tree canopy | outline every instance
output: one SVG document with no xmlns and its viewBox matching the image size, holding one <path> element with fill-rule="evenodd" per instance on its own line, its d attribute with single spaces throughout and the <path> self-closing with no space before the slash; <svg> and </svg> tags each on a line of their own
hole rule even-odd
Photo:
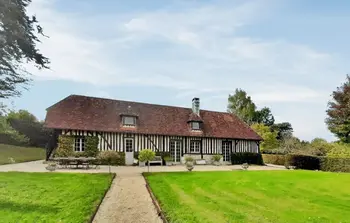
<svg viewBox="0 0 350 223">
<path fill-rule="evenodd" d="M 51 130 L 45 128 L 44 123 L 39 121 L 34 115 L 29 112 L 25 110 L 20 110 L 18 111 L 12 111 L 6 115 L 0 115 L 0 143 L 4 143 L 18 145 L 26 145 L 40 147 L 45 147 L 48 141 L 51 134 Z"/>
<path fill-rule="evenodd" d="M 347 74 L 346 82 L 344 83 L 334 91 L 333 90 L 332 97 L 333 98 L 328 104 L 326 123 L 329 130 L 337 137 L 338 137 L 341 142 L 350 143 L 350 78 Z"/>
<path fill-rule="evenodd" d="M 260 145 L 261 151 L 268 150 L 272 150 L 278 148 L 279 144 L 279 143 L 277 139 L 277 132 L 271 131 L 271 129 L 267 126 L 263 124 L 256 123 L 251 126 L 254 130 L 254 131 L 260 135 L 263 139 L 262 143 Z"/>
<path fill-rule="evenodd" d="M 291 124 L 288 122 L 281 122 L 283 123 L 278 123 L 274 124 L 271 126 L 271 130 L 277 132 L 277 139 L 282 140 L 286 138 L 288 138 L 292 137 L 293 133 L 293 129 Z"/>
<path fill-rule="evenodd" d="M 274 117 L 271 112 L 270 108 L 266 107 L 265 107 L 260 110 L 255 111 L 254 117 L 253 120 L 254 123 L 261 123 L 267 126 L 271 126 L 273 125 L 275 121 Z"/>
<path fill-rule="evenodd" d="M 236 115 L 242 120 L 248 124 L 250 125 L 254 123 L 262 123 L 267 126 L 271 126 L 274 124 L 275 120 L 270 109 L 271 108 L 265 107 L 260 110 L 257 110 L 257 108 L 251 97 L 243 90 L 241 89 L 236 89 L 234 94 L 233 95 L 229 95 L 228 100 L 228 106 L 227 108 L 228 112 L 232 113 Z"/>
<path fill-rule="evenodd" d="M 242 120 L 247 123 L 250 124 L 253 122 L 255 114 L 256 108 L 256 107 L 252 100 L 250 96 L 248 96 L 246 92 L 241 89 L 235 89 L 235 94 L 231 95 L 229 95 L 228 100 L 228 106 L 227 108 L 228 112 L 232 113 L 236 115 Z"/>
<path fill-rule="evenodd" d="M 39 52 L 37 45 L 40 41 L 38 37 L 40 35 L 44 35 L 42 27 L 39 24 L 36 17 L 27 15 L 26 9 L 31 2 L 31 0 L 1 0 L 0 3 L 0 98 L 8 98 L 14 96 L 19 96 L 21 92 L 18 86 L 22 86 L 30 81 L 29 73 L 26 71 L 22 65 L 24 63 L 32 63 L 39 68 L 48 68 L 49 60 L 44 55 Z"/>
</svg>

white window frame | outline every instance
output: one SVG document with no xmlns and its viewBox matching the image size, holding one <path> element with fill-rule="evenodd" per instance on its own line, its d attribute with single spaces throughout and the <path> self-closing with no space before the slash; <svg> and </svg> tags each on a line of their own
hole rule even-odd
<svg viewBox="0 0 350 223">
<path fill-rule="evenodd" d="M 85 138 L 83 137 L 76 137 L 74 143 L 74 151 L 77 152 L 84 152 L 85 150 Z"/>
<path fill-rule="evenodd" d="M 124 143 L 125 148 L 125 152 L 134 152 L 134 139 L 132 138 L 124 138 L 124 141 L 125 145 Z M 131 146 L 129 149 L 126 147 Z"/>
<path fill-rule="evenodd" d="M 190 142 L 190 153 L 200 153 L 201 147 L 201 141 L 197 140 L 193 140 L 191 141 Z"/>
<path fill-rule="evenodd" d="M 191 126 L 192 130 L 200 130 L 200 123 L 198 122 L 191 122 Z M 198 128 L 194 128 L 194 124 L 198 125 Z M 197 126 L 196 125 L 196 127 L 197 127 Z"/>
<path fill-rule="evenodd" d="M 123 116 L 122 118 L 122 122 L 123 126 L 136 126 L 136 117 L 130 116 Z M 132 119 L 133 120 L 132 124 L 124 122 L 128 119 Z"/>
</svg>

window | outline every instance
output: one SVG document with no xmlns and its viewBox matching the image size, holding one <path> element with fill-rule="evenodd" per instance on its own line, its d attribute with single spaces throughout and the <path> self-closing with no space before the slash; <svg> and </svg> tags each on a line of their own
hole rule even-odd
<svg viewBox="0 0 350 223">
<path fill-rule="evenodd" d="M 125 141 L 125 152 L 133 152 L 133 139 L 129 138 L 126 138 Z"/>
<path fill-rule="evenodd" d="M 85 138 L 81 137 L 77 137 L 79 138 L 75 138 L 74 151 L 78 152 L 82 152 L 85 151 Z"/>
<path fill-rule="evenodd" d="M 123 117 L 123 125 L 126 126 L 135 126 L 136 124 L 136 118 L 131 116 L 127 116 Z"/>
<path fill-rule="evenodd" d="M 191 126 L 192 130 L 200 130 L 200 123 L 198 122 L 191 122 Z"/>
<path fill-rule="evenodd" d="M 201 141 L 190 141 L 190 153 L 200 153 L 201 143 Z"/>
</svg>

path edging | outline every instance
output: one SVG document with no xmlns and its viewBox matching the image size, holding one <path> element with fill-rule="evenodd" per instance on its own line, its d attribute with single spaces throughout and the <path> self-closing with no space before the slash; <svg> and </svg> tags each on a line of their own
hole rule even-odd
<svg viewBox="0 0 350 223">
<path fill-rule="evenodd" d="M 145 185 L 147 190 L 148 191 L 153 203 L 157 211 L 158 216 L 160 216 L 160 217 L 164 223 L 168 223 L 168 222 L 165 216 L 163 211 L 162 211 L 160 206 L 156 198 L 151 189 L 148 181 L 143 172 L 142 175 L 146 183 Z"/>
<path fill-rule="evenodd" d="M 112 178 L 111 183 L 107 189 L 105 191 L 103 197 L 99 203 L 98 204 L 93 214 L 90 218 L 88 222 L 91 223 L 92 223 L 102 203 L 105 198 L 106 194 L 110 191 L 111 187 L 116 176 L 116 173 L 110 173 L 112 174 Z"/>
</svg>

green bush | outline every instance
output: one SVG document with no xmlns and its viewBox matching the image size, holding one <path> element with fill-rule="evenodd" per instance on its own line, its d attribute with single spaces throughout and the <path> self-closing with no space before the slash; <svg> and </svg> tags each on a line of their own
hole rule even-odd
<svg viewBox="0 0 350 223">
<path fill-rule="evenodd" d="M 285 155 L 271 154 L 262 154 L 263 162 L 268 164 L 280 165 L 284 165 L 285 163 Z"/>
<path fill-rule="evenodd" d="M 245 152 L 241 153 L 232 153 L 231 156 L 231 160 L 232 164 L 242 164 L 244 163 L 261 165 L 265 164 L 263 162 L 262 156 L 260 153 L 256 153 Z"/>
<path fill-rule="evenodd" d="M 320 159 L 320 169 L 324 171 L 337 172 L 350 172 L 350 158 L 346 158 L 330 157 L 323 157 L 321 158 Z"/>
<path fill-rule="evenodd" d="M 287 154 L 285 157 L 285 165 L 288 166 L 292 166 L 296 168 L 297 169 L 316 170 L 320 169 L 320 157 L 306 155 L 294 154 Z"/>
<path fill-rule="evenodd" d="M 350 148 L 349 144 L 341 143 L 332 143 L 332 148 L 328 151 L 327 156 L 327 157 L 340 158 L 350 158 Z"/>
<path fill-rule="evenodd" d="M 186 164 L 189 163 L 190 163 L 194 162 L 194 158 L 190 156 L 185 156 L 184 159 Z"/>
<path fill-rule="evenodd" d="M 123 152 L 109 151 L 100 151 L 97 157 L 99 164 L 104 165 L 125 165 L 125 155 Z"/>
<path fill-rule="evenodd" d="M 155 152 L 150 149 L 143 149 L 145 150 L 141 150 L 139 153 L 139 154 L 138 158 L 140 162 L 145 162 L 153 160 L 155 156 Z"/>
<path fill-rule="evenodd" d="M 216 154 L 212 156 L 212 161 L 215 162 L 220 162 L 220 161 L 223 156 L 219 154 Z"/>
</svg>

